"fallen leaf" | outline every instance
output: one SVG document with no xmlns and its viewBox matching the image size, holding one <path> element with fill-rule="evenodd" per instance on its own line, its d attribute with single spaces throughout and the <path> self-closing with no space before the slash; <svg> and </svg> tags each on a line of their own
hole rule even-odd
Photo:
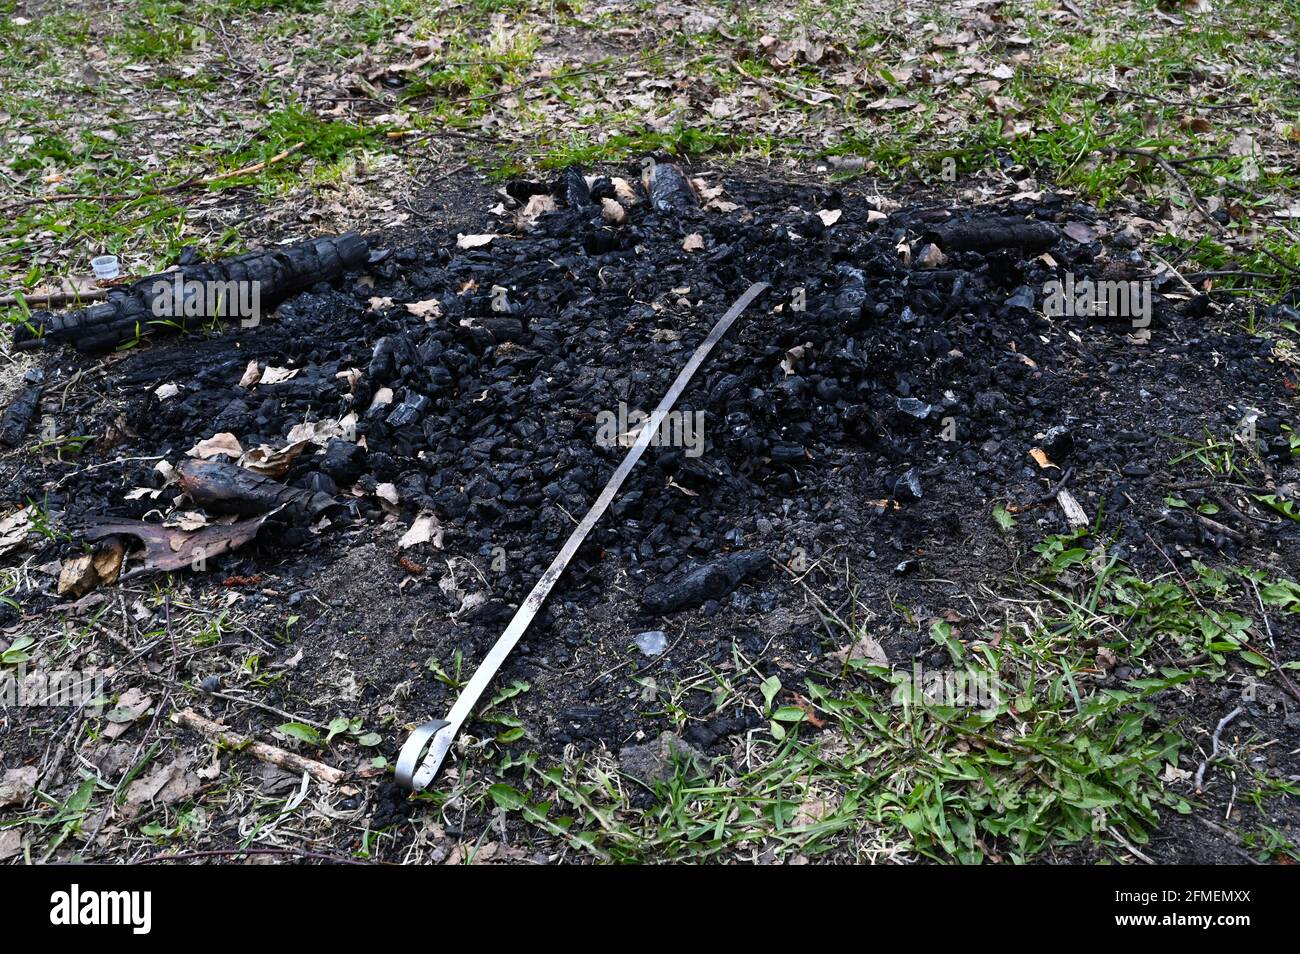
<svg viewBox="0 0 1300 954">
<path fill-rule="evenodd" d="M 1033 459 L 1040 469 L 1055 468 L 1059 470 L 1059 466 L 1052 462 L 1044 450 L 1035 446 L 1028 451 L 1029 455 Z"/>
<path fill-rule="evenodd" d="M 37 766 L 24 766 L 6 770 L 0 782 L 0 807 L 9 807 L 23 804 L 34 791 L 39 772 Z"/>
<path fill-rule="evenodd" d="M 290 445 L 303 441 L 323 446 L 335 438 L 354 443 L 356 439 L 356 427 L 358 419 L 356 413 L 350 413 L 336 421 L 322 420 L 301 423 L 290 429 L 286 439 Z"/>
<path fill-rule="evenodd" d="M 259 384 L 264 385 L 272 385 L 293 379 L 298 373 L 300 369 L 289 369 L 272 366 L 267 366 L 262 372 Z"/>
<path fill-rule="evenodd" d="M 791 823 L 794 828 L 802 828 L 816 824 L 824 820 L 836 810 L 841 802 L 838 795 L 832 794 L 824 797 L 809 795 L 799 806 Z"/>
<path fill-rule="evenodd" d="M 298 440 L 279 449 L 274 449 L 267 445 L 262 445 L 246 452 L 238 460 L 239 465 L 260 474 L 277 479 L 282 478 L 288 471 L 292 464 L 312 442 L 307 440 Z"/>
<path fill-rule="evenodd" d="M 432 542 L 436 549 L 443 549 L 443 532 L 440 524 L 433 514 L 425 512 L 420 514 L 415 520 L 399 542 L 399 549 L 407 549 L 418 544 Z"/>
<path fill-rule="evenodd" d="M 438 299 L 430 299 L 423 301 L 407 303 L 404 306 L 408 312 L 417 317 L 422 317 L 428 320 L 439 318 L 443 313 L 442 305 Z"/>
<path fill-rule="evenodd" d="M 1063 226 L 1062 231 L 1070 238 L 1078 243 L 1085 244 L 1092 242 L 1097 238 L 1097 231 L 1085 223 L 1077 222 L 1068 222 Z"/>
<path fill-rule="evenodd" d="M 31 521 L 32 511 L 32 506 L 27 506 L 11 514 L 0 521 L 0 556 L 22 545 L 35 528 Z"/>
<path fill-rule="evenodd" d="M 178 759 L 157 769 L 145 777 L 136 780 L 127 788 L 125 800 L 121 808 L 123 818 L 131 819 L 147 806 L 156 802 L 165 805 L 175 804 L 193 796 L 202 785 L 196 774 L 190 771 L 187 760 Z"/>
<path fill-rule="evenodd" d="M 458 234 L 457 241 L 458 248 L 465 250 L 486 246 L 499 236 L 495 234 Z"/>
<path fill-rule="evenodd" d="M 817 211 L 817 215 L 826 227 L 832 226 L 838 222 L 842 215 L 843 209 L 836 209 L 824 210 L 826 209 Z"/>
<path fill-rule="evenodd" d="M 250 388 L 257 384 L 260 380 L 262 375 L 260 365 L 256 360 L 252 360 L 248 364 L 244 373 L 237 385 L 242 388 Z"/>
<path fill-rule="evenodd" d="M 132 723 L 146 715 L 154 700 L 137 687 L 130 687 L 121 694 L 115 707 L 106 713 L 105 717 L 109 724 L 103 730 L 102 735 L 111 739 L 117 739 L 130 728 Z"/>
<path fill-rule="evenodd" d="M 225 455 L 236 459 L 242 456 L 244 452 L 237 438 L 229 432 L 222 432 L 200 442 L 187 452 L 187 456 L 205 460 L 220 455 Z"/>
<path fill-rule="evenodd" d="M 832 652 L 827 655 L 843 665 L 855 660 L 863 660 L 871 664 L 889 669 L 890 663 L 886 653 L 877 640 L 864 632 L 860 632 L 855 642 L 838 650 Z"/>
</svg>

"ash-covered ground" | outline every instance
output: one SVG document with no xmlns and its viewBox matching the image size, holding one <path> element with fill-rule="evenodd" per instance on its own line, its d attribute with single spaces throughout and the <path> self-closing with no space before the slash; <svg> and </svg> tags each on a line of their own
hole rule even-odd
<svg viewBox="0 0 1300 954">
<path fill-rule="evenodd" d="M 516 690 L 468 725 L 440 791 L 492 774 L 511 751 L 557 761 L 610 755 L 672 730 L 700 755 L 742 762 L 751 738 L 769 731 L 759 686 L 776 676 L 783 696 L 806 705 L 802 683 L 841 669 L 845 636 L 832 617 L 862 623 L 893 666 L 950 667 L 949 652 L 930 635 L 936 619 L 971 637 L 1016 608 L 998 599 L 1044 539 L 1063 534 L 1092 559 L 1176 580 L 1199 563 L 1288 575 L 1296 565 L 1297 522 L 1257 504 L 1290 499 L 1297 473 L 1287 426 L 1294 419 L 1296 367 L 1275 339 L 1247 324 L 1243 306 L 1204 294 L 1162 263 L 1133 228 L 1114 230 L 1096 210 L 1052 191 L 953 208 L 938 198 L 878 196 L 860 184 L 779 184 L 751 176 L 703 175 L 703 203 L 664 201 L 658 209 L 639 186 L 640 169 L 606 170 L 632 190 L 572 171 L 552 183 L 513 183 L 443 227 L 405 236 L 371 236 L 372 264 L 293 298 L 258 326 L 183 336 L 154 335 L 107 357 L 42 352 L 43 400 L 28 443 L 3 455 L 5 512 L 36 502 L 53 529 L 4 554 L 15 584 L 0 611 L 1 647 L 26 635 L 63 666 L 116 666 L 110 689 L 147 692 L 151 704 L 112 738 L 67 710 L 8 709 L 0 738 L 4 767 L 36 767 L 40 789 L 60 804 L 98 767 L 111 786 L 133 762 L 142 733 L 166 731 L 170 746 L 201 748 L 154 716 L 181 701 L 242 732 L 305 750 L 353 775 L 313 843 L 354 851 L 361 831 L 386 833 L 377 851 L 395 861 L 414 845 L 481 841 L 500 816 L 397 793 L 377 756 L 391 761 L 411 725 L 442 714 L 625 454 L 634 411 L 648 412 L 713 323 L 753 281 L 772 287 L 736 323 L 678 403 L 680 423 L 669 445 L 650 448 L 493 685 Z M 197 507 L 158 460 L 177 466 L 216 434 L 239 442 L 215 463 L 302 443 L 276 466 L 278 481 L 330 500 L 307 511 L 290 507 L 270 515 L 250 544 L 169 577 L 135 573 L 84 594 L 57 595 L 58 564 L 86 550 L 85 530 L 108 519 L 167 523 L 182 533 L 234 519 L 219 504 Z M 1298 772 L 1285 671 L 1266 675 L 1233 730 L 1279 740 L 1260 764 L 1282 781 Z M 1047 314 L 1052 281 L 1150 283 L 1150 320 L 1129 314 Z M 1121 689 L 1193 655 L 1173 632 L 1156 657 L 1129 656 L 1116 632 L 1078 678 L 1087 686 Z M 93 815 L 60 851 L 125 860 L 162 850 L 119 810 Z M 1170 813 L 1146 852 L 1162 860 L 1240 860 L 1237 842 Z M 1233 706 L 1242 662 L 1162 705 L 1209 729 Z M 189 757 L 180 773 L 198 774 L 182 799 L 152 798 L 143 812 L 168 823 L 218 783 Z M 1241 458 L 1240 472 L 1200 473 L 1187 451 L 1223 434 Z M 1277 612 L 1269 622 L 1270 659 L 1297 657 L 1295 625 Z M 220 759 L 270 793 L 293 786 L 237 753 Z M 209 809 L 201 839 L 230 842 L 240 808 Z M 319 749 L 276 727 L 356 723 Z M 1294 803 L 1237 807 L 1295 829 Z M 1223 809 L 1233 784 L 1213 774 L 1200 802 Z M 1259 310 L 1259 329 L 1295 316 L 1285 305 Z M 521 859 L 545 852 L 516 820 Z M 724 698 L 703 677 L 723 673 L 736 691 Z M 511 220 L 552 204 L 524 229 Z"/>
</svg>

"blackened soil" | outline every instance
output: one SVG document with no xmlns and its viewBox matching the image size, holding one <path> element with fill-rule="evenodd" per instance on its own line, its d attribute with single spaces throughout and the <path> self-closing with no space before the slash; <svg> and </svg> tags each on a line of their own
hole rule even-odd
<svg viewBox="0 0 1300 954">
<path fill-rule="evenodd" d="M 1051 193 L 979 212 L 1089 225 L 1103 237 L 1084 244 L 1064 236 L 1049 248 L 951 252 L 937 268 L 903 263 L 900 242 L 921 257 L 923 236 L 944 220 L 973 214 L 919 201 L 891 211 L 858 190 L 723 179 L 733 210 L 666 214 L 638 204 L 621 228 L 604 225 L 594 205 L 543 215 L 533 233 L 459 251 L 455 235 L 510 230 L 486 210 L 397 246 L 367 273 L 297 297 L 260 327 L 204 339 L 161 341 L 100 363 L 62 354 L 48 360 L 52 380 L 86 372 L 56 416 L 60 433 L 101 435 L 120 417 L 128 435 L 109 450 L 89 447 L 81 463 L 159 454 L 176 463 L 198 440 L 229 430 L 247 447 L 283 444 L 291 426 L 357 412 L 366 451 L 301 457 L 285 480 L 337 495 L 347 509 L 321 530 L 270 523 L 257 543 L 190 581 L 209 591 L 231 576 L 261 577 L 239 603 L 269 634 L 295 614 L 297 666 L 266 700 L 325 720 L 344 712 L 381 729 L 390 759 L 410 725 L 446 711 L 454 694 L 425 663 L 468 676 L 626 452 L 597 444 L 602 412 L 652 409 L 698 342 L 751 281 L 773 286 L 734 326 L 678 405 L 704 414 L 703 448 L 651 447 L 496 681 L 531 685 L 514 703 L 531 748 L 551 754 L 621 746 L 670 726 L 635 678 L 653 677 L 661 687 L 744 657 L 792 687 L 843 639 L 829 633 L 802 583 L 844 612 L 851 592 L 878 617 L 878 636 L 895 661 L 933 651 L 923 623 L 980 596 L 979 582 L 1001 580 L 1035 541 L 1069 528 L 1056 502 L 1039 500 L 1069 471 L 1068 486 L 1123 559 L 1153 571 L 1194 559 L 1295 569 L 1296 524 L 1219 516 L 1237 535 L 1224 534 L 1163 502 L 1174 486 L 1202 480 L 1192 464 L 1170 465 L 1184 438 L 1231 434 L 1251 408 L 1259 435 L 1278 455 L 1260 462 L 1279 485 L 1296 481 L 1280 426 L 1294 419 L 1296 369 L 1276 359 L 1273 340 L 1170 279 L 1157 279 L 1149 343 L 1134 343 L 1129 319 L 1043 316 L 1043 284 L 1059 276 L 1128 279 L 1151 275 L 1151 260 L 1087 207 Z M 161 484 L 150 460 L 76 472 L 42 457 L 12 453 L 4 462 L 9 500 L 44 499 L 70 526 L 105 514 L 142 519 L 174 498 L 126 500 L 131 488 Z M 742 551 L 771 558 L 727 596 L 666 615 L 644 609 L 642 591 L 690 566 Z M 717 754 L 754 721 L 738 709 L 715 716 L 708 692 L 686 693 L 690 741 Z M 1238 860 L 1209 830 L 1184 821 L 1151 849 L 1166 860 Z M 398 539 L 421 511 L 437 515 L 443 540 L 398 553 Z M 246 390 L 237 383 L 251 360 L 299 371 L 290 381 Z M 631 640 L 645 630 L 665 630 L 671 650 L 660 660 L 643 658 Z M 1271 738 L 1291 733 L 1283 704 L 1251 714 Z M 1209 697 L 1179 703 L 1211 727 L 1226 704 Z M 1025 507 L 1013 532 L 1000 532 L 989 515 L 996 504 Z M 1278 654 L 1296 658 L 1296 634 L 1277 624 Z M 413 315 L 402 304 L 437 299 L 441 316 Z M 1058 467 L 1041 470 L 1028 451 L 1046 445 Z M 152 391 L 166 381 L 181 386 L 180 396 L 160 402 Z M 386 509 L 375 490 L 394 484 L 401 502 Z M 37 563 L 74 548 L 50 544 Z M 28 593 L 28 612 L 54 601 Z M 840 211 L 829 229 L 814 213 Z M 909 606 L 915 626 L 890 609 Z"/>
</svg>

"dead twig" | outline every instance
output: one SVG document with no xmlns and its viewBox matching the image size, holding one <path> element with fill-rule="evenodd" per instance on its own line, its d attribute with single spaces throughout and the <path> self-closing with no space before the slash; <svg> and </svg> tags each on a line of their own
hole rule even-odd
<svg viewBox="0 0 1300 954">
<path fill-rule="evenodd" d="M 231 748 L 244 750 L 260 760 L 298 774 L 304 772 L 322 782 L 333 785 L 339 784 L 345 776 L 343 771 L 278 747 L 250 739 L 202 716 L 190 709 L 174 713 L 170 718 L 173 723 L 200 733 L 211 740 Z"/>
<path fill-rule="evenodd" d="M 1245 711 L 1240 707 L 1236 707 L 1218 722 L 1212 736 L 1212 749 L 1209 757 L 1201 762 L 1195 776 L 1194 782 L 1196 791 L 1200 793 L 1203 789 L 1204 776 L 1209 763 L 1217 758 L 1220 748 L 1220 738 L 1225 727 Z"/>
<path fill-rule="evenodd" d="M 78 304 L 84 302 L 100 301 L 106 298 L 108 294 L 108 289 L 94 289 L 81 292 L 58 292 L 28 295 L 17 293 L 0 297 L 0 307 L 11 307 L 23 304 L 53 307 L 69 304 Z"/>
<path fill-rule="evenodd" d="M 1188 196 L 1196 209 L 1217 235 L 1223 231 L 1223 226 L 1210 214 L 1192 188 L 1186 178 L 1178 169 L 1173 162 L 1153 151 L 1148 149 L 1105 147 L 1099 151 L 1113 155 L 1124 155 L 1144 158 L 1159 165 L 1164 171 L 1177 181 Z M 1191 158 L 1186 158 L 1179 161 L 1186 162 L 1195 161 Z"/>
<path fill-rule="evenodd" d="M 218 183 L 239 176 L 257 173 L 281 161 L 305 146 L 305 142 L 299 142 L 269 159 L 235 170 L 203 177 L 191 177 L 178 183 L 155 190 L 131 194 L 107 194 L 73 193 L 35 197 L 0 208 L 0 214 L 6 214 L 35 205 L 50 204 L 72 201 L 90 201 L 103 202 L 134 201 L 144 198 L 173 194 L 194 187 Z"/>
</svg>

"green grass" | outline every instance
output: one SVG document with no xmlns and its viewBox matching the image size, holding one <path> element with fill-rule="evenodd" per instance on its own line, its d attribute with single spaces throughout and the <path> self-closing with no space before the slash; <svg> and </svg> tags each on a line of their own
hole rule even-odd
<svg viewBox="0 0 1300 954">
<path fill-rule="evenodd" d="M 555 765 L 505 747 L 495 766 L 483 764 L 487 780 L 431 799 L 462 798 L 516 815 L 574 850 L 606 861 L 659 862 L 751 857 L 764 851 L 780 857 L 1027 862 L 1082 845 L 1122 858 L 1125 844 L 1145 844 L 1162 811 L 1189 812 L 1190 801 L 1161 778 L 1192 747 L 1177 719 L 1187 687 L 1224 680 L 1230 660 L 1263 673 L 1271 664 L 1247 647 L 1247 632 L 1259 620 L 1255 594 L 1273 616 L 1300 613 L 1300 585 L 1246 570 L 1218 571 L 1196 564 L 1186 583 L 1168 574 L 1146 578 L 1106 554 L 1103 541 L 1082 532 L 1043 541 L 1032 574 L 1009 582 L 1008 592 L 1036 594 L 1022 618 L 961 634 L 945 621 L 931 624 L 930 637 L 949 657 L 951 667 L 991 687 L 979 708 L 947 705 L 919 694 L 905 662 L 891 670 L 857 659 L 790 687 L 760 676 L 735 648 L 732 668 L 749 686 L 738 690 L 737 679 L 701 679 L 687 690 L 710 694 L 719 708 L 741 702 L 768 715 L 768 725 L 753 732 L 738 763 L 727 759 L 703 775 L 684 762 L 670 781 L 648 788 L 604 759 L 589 757 Z M 1141 675 L 1098 684 L 1104 652 Z M 1285 782 L 1262 776 L 1243 788 L 1256 800 L 1284 794 Z M 675 692 L 661 709 L 680 729 L 688 717 Z M 848 639 L 862 632 L 853 624 L 838 623 Z"/>
</svg>

